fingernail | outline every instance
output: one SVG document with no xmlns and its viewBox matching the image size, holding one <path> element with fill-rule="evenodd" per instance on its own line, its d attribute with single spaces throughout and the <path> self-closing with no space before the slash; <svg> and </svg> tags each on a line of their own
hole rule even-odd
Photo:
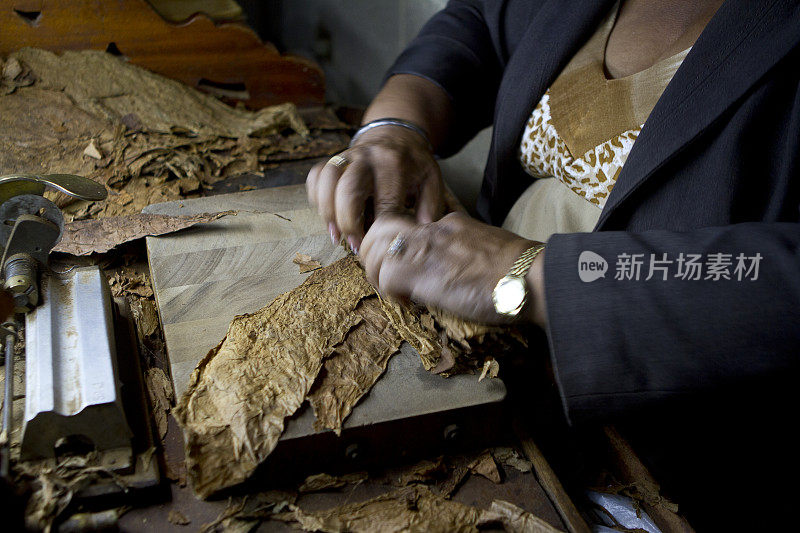
<svg viewBox="0 0 800 533">
<path fill-rule="evenodd" d="M 357 239 L 352 236 L 348 236 L 347 241 L 349 245 L 351 250 L 358 256 L 360 244 Z"/>
<path fill-rule="evenodd" d="M 332 244 L 335 246 L 339 244 L 340 239 L 340 235 L 338 230 L 333 222 L 329 222 L 328 227 L 331 239 Z"/>
</svg>

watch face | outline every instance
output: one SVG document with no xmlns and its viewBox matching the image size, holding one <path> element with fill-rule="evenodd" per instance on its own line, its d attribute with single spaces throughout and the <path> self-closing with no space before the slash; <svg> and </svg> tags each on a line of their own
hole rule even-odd
<svg viewBox="0 0 800 533">
<path fill-rule="evenodd" d="M 524 279 L 518 277 L 506 276 L 499 281 L 494 290 L 493 294 L 493 298 L 496 311 L 501 314 L 514 316 L 518 314 L 525 302 L 527 291 L 526 285 Z"/>
</svg>

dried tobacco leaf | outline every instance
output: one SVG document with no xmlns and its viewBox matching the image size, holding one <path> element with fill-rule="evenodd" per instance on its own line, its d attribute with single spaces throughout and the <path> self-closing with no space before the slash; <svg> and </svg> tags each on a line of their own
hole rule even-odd
<svg viewBox="0 0 800 533">
<path fill-rule="evenodd" d="M 28 86 L 34 83 L 35 79 L 31 72 L 17 60 L 13 57 L 4 62 L 0 57 L 0 95 L 5 95 L 13 93 L 17 88 Z"/>
<path fill-rule="evenodd" d="M 114 472 L 101 465 L 98 454 L 94 452 L 86 455 L 70 456 L 62 459 L 54 465 L 48 461 L 32 462 L 22 462 L 17 464 L 18 476 L 16 483 L 30 482 L 33 491 L 28 499 L 25 511 L 25 528 L 35 531 L 51 531 L 56 521 L 69 506 L 75 493 L 92 484 L 104 479 L 110 479 L 123 489 L 127 489 L 125 482 Z"/>
<path fill-rule="evenodd" d="M 523 473 L 531 472 L 533 467 L 533 463 L 525 458 L 515 449 L 507 447 L 497 447 L 490 450 L 493 456 L 504 465 L 510 466 Z"/>
<path fill-rule="evenodd" d="M 220 530 L 226 533 L 248 533 L 253 530 L 262 522 L 268 519 L 274 513 L 283 512 L 296 502 L 297 494 L 278 490 L 250 494 L 238 500 L 230 499 L 228 507 L 212 522 L 204 525 L 200 530 L 201 533 L 207 533 Z"/>
<path fill-rule="evenodd" d="M 118 123 L 127 115 L 135 115 L 144 128 L 152 132 L 171 133 L 176 131 L 193 135 L 210 135 L 234 138 L 245 136 L 278 133 L 283 129 L 290 128 L 304 135 L 309 133 L 293 104 L 283 104 L 253 112 L 229 106 L 215 98 L 177 81 L 157 75 L 107 53 L 96 51 L 66 51 L 59 55 L 41 49 L 23 48 L 14 53 L 9 59 L 19 60 L 30 68 L 38 80 L 37 85 L 44 88 L 64 91 L 80 108 L 93 115 Z"/>
<path fill-rule="evenodd" d="M 143 70 L 102 52 L 68 52 L 59 56 L 42 50 L 22 49 L 0 63 L 0 175 L 17 172 L 80 174 L 110 187 L 109 199 L 101 202 L 78 201 L 60 193 L 46 193 L 64 212 L 66 221 L 109 217 L 139 213 L 146 205 L 200 195 L 201 189 L 213 188 L 214 183 L 238 173 L 263 171 L 268 161 L 290 160 L 334 154 L 346 147 L 349 140 L 345 125 L 338 131 L 323 131 L 318 128 L 335 125 L 317 118 L 320 111 L 303 111 L 316 128 L 312 136 L 291 104 L 252 112 L 233 108 L 190 87 Z"/>
<path fill-rule="evenodd" d="M 416 349 L 426 370 L 445 376 L 461 373 L 473 373 L 482 367 L 484 357 L 516 347 L 526 345 L 526 339 L 514 328 L 484 325 L 462 319 L 449 312 L 434 308 L 417 306 L 412 303 L 395 301 L 387 298 L 382 298 L 381 303 L 385 312 L 394 326 L 405 340 Z"/>
<path fill-rule="evenodd" d="M 296 252 L 295 258 L 293 259 L 293 263 L 298 265 L 300 268 L 300 273 L 305 273 L 313 271 L 323 267 L 319 261 L 315 260 L 309 255 Z"/>
<path fill-rule="evenodd" d="M 467 465 L 458 465 L 453 468 L 449 476 L 441 483 L 437 484 L 437 490 L 442 497 L 449 498 L 458 490 L 471 471 Z"/>
<path fill-rule="evenodd" d="M 410 465 L 405 465 L 392 469 L 386 473 L 381 482 L 399 487 L 404 487 L 409 485 L 418 483 L 425 484 L 433 484 L 447 477 L 449 471 L 448 465 L 442 455 L 433 460 L 422 460 Z"/>
<path fill-rule="evenodd" d="M 104 157 L 102 153 L 98 148 L 95 143 L 95 139 L 92 139 L 83 151 L 83 155 L 97 160 L 101 160 Z"/>
<path fill-rule="evenodd" d="M 320 531 L 332 533 L 344 532 L 405 531 L 423 531 L 433 533 L 446 533 L 474 532 L 478 531 L 476 525 L 481 521 L 484 511 L 438 496 L 422 485 L 415 485 L 396 490 L 361 503 L 349 504 L 320 512 L 306 513 L 296 506 L 290 506 L 291 512 L 274 515 L 274 519 L 287 522 L 294 522 L 307 531 Z"/>
<path fill-rule="evenodd" d="M 491 453 L 487 451 L 473 461 L 469 466 L 471 472 L 482 476 L 497 484 L 501 483 L 501 477 L 494 458 Z"/>
<path fill-rule="evenodd" d="M 192 521 L 181 512 L 173 509 L 169 513 L 167 518 L 169 522 L 173 524 L 182 526 L 189 525 Z"/>
<path fill-rule="evenodd" d="M 419 354 L 425 369 L 429 371 L 435 367 L 441 356 L 442 347 L 439 339 L 439 335 L 434 326 L 432 321 L 427 313 L 421 312 L 412 304 L 379 297 L 384 311 L 394 327 L 400 334 Z"/>
<path fill-rule="evenodd" d="M 349 484 L 358 484 L 369 478 L 367 472 L 357 472 L 340 476 L 333 476 L 329 474 L 323 473 L 312 475 L 307 477 L 298 489 L 299 493 L 308 493 L 339 488 Z"/>
<path fill-rule="evenodd" d="M 171 382 L 167 377 L 163 370 L 159 368 L 148 368 L 145 373 L 145 382 L 160 441 L 163 442 L 166 436 L 168 425 L 168 421 L 167 416 L 172 406 L 172 402 L 174 398 L 173 387 Z"/>
<path fill-rule="evenodd" d="M 156 334 L 159 330 L 159 323 L 158 312 L 154 301 L 146 298 L 130 298 L 129 302 L 136 327 L 140 337 L 143 340 Z"/>
<path fill-rule="evenodd" d="M 0 174 L 28 172 L 33 173 L 70 173 L 95 178 L 97 161 L 83 156 L 87 143 L 94 138 L 110 141 L 113 137 L 113 125 L 76 107 L 69 97 L 60 92 L 44 90 L 33 86 L 18 89 L 12 94 L 0 97 Z"/>
<path fill-rule="evenodd" d="M 554 527 L 542 519 L 509 502 L 502 500 L 494 500 L 489 511 L 483 511 L 478 524 L 483 526 L 498 523 L 502 524 L 506 532 L 511 533 L 563 533 L 561 530 Z"/>
<path fill-rule="evenodd" d="M 378 298 L 372 296 L 361 301 L 355 309 L 355 316 L 360 318 L 359 322 L 325 362 L 323 371 L 308 398 L 316 417 L 314 430 L 333 429 L 339 436 L 344 421 L 361 398 L 365 396 L 385 371 L 391 356 L 397 353 L 403 340 L 398 334 L 382 311 Z"/>
<path fill-rule="evenodd" d="M 236 317 L 222 342 L 203 359 L 193 373 L 188 389 L 173 412 L 184 430 L 187 467 L 196 492 L 202 497 L 244 481 L 273 450 L 284 428 L 284 420 L 301 406 L 326 358 L 361 319 L 353 312 L 360 301 L 374 293 L 356 260 L 350 255 L 323 269 L 315 272 L 299 287 L 278 297 L 266 307 L 252 314 Z"/>
<path fill-rule="evenodd" d="M 479 382 L 486 378 L 496 378 L 499 373 L 499 364 L 497 360 L 493 358 L 489 357 L 484 362 L 481 373 L 478 379 Z"/>
<path fill-rule="evenodd" d="M 234 210 L 217 213 L 209 213 L 187 216 L 176 216 L 142 213 L 135 215 L 95 220 L 75 221 L 70 223 L 65 226 L 62 239 L 53 250 L 78 256 L 106 252 L 121 244 L 147 236 L 161 235 L 170 233 L 184 229 L 200 223 L 207 223 L 218 219 L 224 216 L 237 213 Z"/>
<path fill-rule="evenodd" d="M 308 398 L 316 415 L 315 429 L 329 428 L 339 432 L 346 417 L 384 372 L 391 356 L 397 352 L 402 341 L 407 340 L 431 356 L 443 347 L 464 354 L 464 348 L 447 337 L 444 329 L 438 330 L 433 316 L 423 308 L 381 300 L 374 292 L 355 259 L 351 256 L 332 265 L 316 271 L 298 288 L 277 298 L 272 304 L 254 314 L 237 317 L 230 326 L 228 336 L 202 360 L 195 371 L 188 391 L 174 412 L 184 430 L 189 470 L 198 494 L 204 496 L 242 481 L 271 453 L 284 428 L 284 421 Z M 425 483 L 424 476 L 444 477 L 449 468 L 440 460 L 438 464 L 426 465 L 424 473 L 411 472 Z M 410 478 L 400 481 L 411 484 L 417 480 Z M 491 478 L 491 472 L 485 469 L 480 471 Z"/>
</svg>

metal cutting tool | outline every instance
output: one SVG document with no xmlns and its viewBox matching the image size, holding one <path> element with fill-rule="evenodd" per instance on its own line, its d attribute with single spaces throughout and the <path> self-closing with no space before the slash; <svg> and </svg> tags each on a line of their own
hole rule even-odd
<svg viewBox="0 0 800 533">
<path fill-rule="evenodd" d="M 125 303 L 113 301 L 105 275 L 98 266 L 71 268 L 62 273 L 48 268 L 49 253 L 62 237 L 64 221 L 60 208 L 43 196 L 46 186 L 81 200 L 98 201 L 107 197 L 103 186 L 80 176 L 62 174 L 48 175 L 14 174 L 0 177 L 0 268 L 5 289 L 13 294 L 16 318 L 4 324 L 6 384 L 3 419 L 4 444 L 0 472 L 6 478 L 9 474 L 9 449 L 13 415 L 14 344 L 24 320 L 25 344 L 25 409 L 20 447 L 20 461 L 56 461 L 63 456 L 95 453 L 100 466 L 121 475 L 128 475 L 130 484 L 149 485 L 159 482 L 156 461 L 142 461 L 141 453 L 153 446 L 152 432 L 147 415 L 135 338 Z M 92 487 L 87 493 L 101 494 L 115 491 L 115 487 Z"/>
</svg>

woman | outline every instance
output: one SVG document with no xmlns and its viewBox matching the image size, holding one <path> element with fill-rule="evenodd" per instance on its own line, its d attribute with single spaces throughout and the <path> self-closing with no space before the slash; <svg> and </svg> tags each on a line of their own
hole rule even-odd
<svg viewBox="0 0 800 533">
<path fill-rule="evenodd" d="M 344 236 L 360 257 L 372 282 L 382 291 L 446 308 L 470 319 L 493 323 L 527 321 L 547 330 L 554 371 L 568 416 L 573 423 L 627 419 L 636 413 L 656 414 L 673 429 L 753 427 L 784 430 L 789 423 L 764 395 L 754 394 L 771 412 L 730 405 L 728 398 L 742 398 L 741 390 L 783 393 L 782 383 L 796 378 L 800 323 L 800 6 L 789 0 L 748 1 L 600 0 L 590 2 L 455 0 L 431 20 L 393 66 L 384 87 L 366 112 L 364 125 L 348 150 L 309 172 L 308 195 L 328 223 L 334 242 Z M 477 210 L 485 222 L 444 212 L 443 186 L 434 155 L 448 156 L 490 122 L 495 130 Z M 681 454 L 682 465 L 704 465 L 721 457 L 710 444 L 694 463 Z M 786 459 L 795 442 L 781 435 L 772 454 Z M 373 198 L 377 218 L 364 235 L 364 207 Z M 403 216 L 409 196 L 414 202 L 414 218 Z M 696 486 L 685 498 L 701 499 L 705 492 Z M 707 471 L 718 477 L 728 472 L 724 464 Z M 690 422 L 691 414 L 701 413 L 707 418 Z"/>
</svg>

